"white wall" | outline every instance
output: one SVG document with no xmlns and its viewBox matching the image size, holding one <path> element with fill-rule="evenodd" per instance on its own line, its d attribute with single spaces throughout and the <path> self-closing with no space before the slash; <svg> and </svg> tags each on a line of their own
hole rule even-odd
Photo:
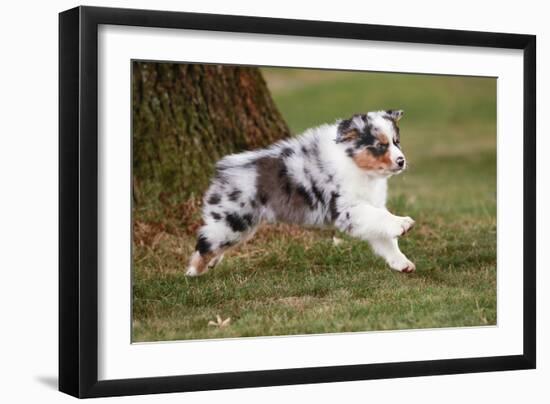
<svg viewBox="0 0 550 404">
<path fill-rule="evenodd" d="M 0 96 L 2 132 L 0 136 L 0 246 L 1 258 L 0 305 L 1 309 L 0 348 L 0 396 L 2 402 L 68 402 L 70 398 L 56 391 L 57 357 L 57 13 L 79 3 L 65 0 L 52 3 L 33 1 L 3 3 L 1 30 Z M 550 395 L 547 386 L 550 376 L 550 353 L 547 342 L 550 338 L 550 322 L 548 314 L 550 287 L 545 262 L 550 260 L 549 237 L 543 226 L 549 225 L 546 206 L 550 204 L 545 153 L 550 146 L 550 125 L 544 114 L 550 108 L 549 79 L 543 72 L 550 71 L 550 27 L 540 1 L 509 2 L 464 0 L 455 2 L 394 0 L 390 2 L 312 1 L 204 0 L 197 2 L 158 0 L 154 1 L 90 1 L 88 5 L 206 12 L 443 28 L 528 33 L 538 35 L 538 173 L 538 264 L 538 337 L 539 343 L 538 370 L 344 383 L 118 398 L 109 401 L 142 402 L 178 402 L 201 403 L 238 401 L 244 403 L 314 400 L 319 402 L 384 400 L 390 402 L 456 403 L 490 401 L 510 401 L 547 402 Z"/>
</svg>

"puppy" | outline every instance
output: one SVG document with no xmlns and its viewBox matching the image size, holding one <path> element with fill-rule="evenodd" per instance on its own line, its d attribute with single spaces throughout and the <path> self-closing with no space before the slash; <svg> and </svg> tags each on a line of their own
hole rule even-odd
<svg viewBox="0 0 550 404">
<path fill-rule="evenodd" d="M 306 130 L 302 135 L 278 142 L 267 148 L 226 156 L 216 164 L 216 173 L 204 198 L 203 216 L 204 224 L 199 230 L 196 250 L 192 255 L 186 274 L 190 276 L 202 275 L 221 261 L 226 250 L 250 239 L 261 222 L 282 222 L 318 226 L 332 226 L 352 236 L 369 242 L 374 252 L 382 257 L 392 269 L 407 273 L 415 271 L 415 266 L 398 248 L 398 238 L 408 232 L 415 223 L 410 217 L 395 216 L 385 208 L 388 178 L 405 170 L 407 165 L 400 143 L 399 121 L 404 113 L 400 110 L 387 110 L 354 115 L 348 119 Z"/>
</svg>

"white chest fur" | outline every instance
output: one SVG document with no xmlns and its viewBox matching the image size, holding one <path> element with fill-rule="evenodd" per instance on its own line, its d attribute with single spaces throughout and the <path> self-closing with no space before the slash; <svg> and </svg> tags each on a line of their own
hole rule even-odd
<svg viewBox="0 0 550 404">
<path fill-rule="evenodd" d="M 343 199 L 347 200 L 349 204 L 362 203 L 366 202 L 370 205 L 376 207 L 381 208 L 385 207 L 387 195 L 387 178 L 373 178 L 363 173 L 357 176 L 352 180 L 348 178 L 348 181 L 342 184 L 341 192 Z"/>
</svg>

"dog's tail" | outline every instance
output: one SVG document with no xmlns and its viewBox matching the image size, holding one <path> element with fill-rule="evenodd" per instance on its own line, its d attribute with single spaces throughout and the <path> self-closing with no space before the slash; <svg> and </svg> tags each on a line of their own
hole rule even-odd
<svg viewBox="0 0 550 404">
<path fill-rule="evenodd" d="M 216 169 L 220 171 L 226 170 L 231 168 L 235 168 L 245 166 L 253 162 L 259 158 L 264 157 L 271 153 L 267 150 L 260 150 L 256 151 L 248 151 L 240 153 L 235 154 L 231 154 L 224 157 L 216 163 Z"/>
</svg>

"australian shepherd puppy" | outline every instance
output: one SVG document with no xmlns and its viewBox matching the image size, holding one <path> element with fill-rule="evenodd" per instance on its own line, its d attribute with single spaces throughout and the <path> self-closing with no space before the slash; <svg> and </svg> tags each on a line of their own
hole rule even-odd
<svg viewBox="0 0 550 404">
<path fill-rule="evenodd" d="M 400 109 L 359 114 L 331 125 L 324 125 L 307 130 L 299 136 L 278 142 L 267 148 L 226 156 L 216 164 L 216 173 L 204 197 L 203 217 L 204 225 L 199 229 L 196 250 L 191 257 L 187 272 L 188 276 L 202 275 L 221 261 L 225 251 L 252 237 L 261 222 L 283 222 L 314 226 L 332 226 L 352 236 L 369 242 L 374 252 L 382 257 L 392 269 L 407 273 L 414 271 L 416 266 L 398 249 L 398 238 L 408 232 L 415 223 L 411 218 L 393 215 L 385 208 L 388 178 L 404 171 L 408 165 L 401 149 L 398 122 L 404 113 Z"/>
</svg>

